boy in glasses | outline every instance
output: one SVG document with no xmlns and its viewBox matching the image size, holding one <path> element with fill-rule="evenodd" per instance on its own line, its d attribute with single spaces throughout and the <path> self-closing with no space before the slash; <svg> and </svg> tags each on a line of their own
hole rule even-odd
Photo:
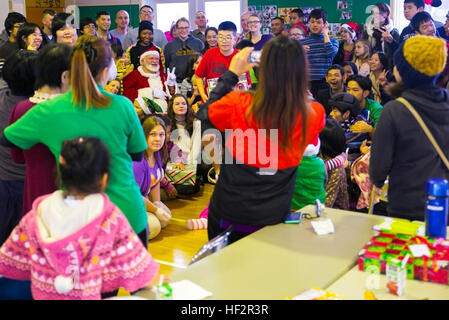
<svg viewBox="0 0 449 320">
<path fill-rule="evenodd" d="M 211 48 L 206 51 L 195 73 L 194 80 L 197 86 L 203 101 L 207 101 L 209 92 L 215 87 L 219 77 L 225 73 L 228 69 L 233 56 L 239 51 L 233 47 L 236 45 L 236 35 L 237 29 L 235 24 L 229 21 L 223 21 L 218 28 L 218 47 Z M 247 89 L 250 84 L 249 76 L 247 79 L 243 79 L 240 84 L 243 89 Z"/>
</svg>

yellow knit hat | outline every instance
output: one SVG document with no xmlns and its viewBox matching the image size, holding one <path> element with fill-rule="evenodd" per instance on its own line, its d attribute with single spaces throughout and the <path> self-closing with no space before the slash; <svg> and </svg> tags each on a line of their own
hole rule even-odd
<svg viewBox="0 0 449 320">
<path fill-rule="evenodd" d="M 447 50 L 446 41 L 440 38 L 418 35 L 404 41 L 403 55 L 412 68 L 430 77 L 432 77 L 441 72 L 445 66 L 447 55 Z"/>
</svg>

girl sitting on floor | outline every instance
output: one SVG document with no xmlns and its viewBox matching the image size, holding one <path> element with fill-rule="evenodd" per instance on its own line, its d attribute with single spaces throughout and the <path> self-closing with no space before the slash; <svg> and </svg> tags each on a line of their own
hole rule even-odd
<svg viewBox="0 0 449 320">
<path fill-rule="evenodd" d="M 176 183 L 175 186 L 180 194 L 193 194 L 199 192 L 199 186 L 198 165 L 201 161 L 201 122 L 195 118 L 193 110 L 189 105 L 186 97 L 181 94 L 176 94 L 169 100 L 168 111 L 168 118 L 171 120 L 172 128 L 170 135 L 170 140 L 173 144 L 169 151 L 169 155 L 170 161 L 169 166 L 182 172 L 177 174 L 177 180 L 186 180 L 180 177 L 188 176 L 192 176 L 191 168 L 186 168 L 195 165 L 194 171 L 195 177 L 194 184 L 191 189 L 189 185 Z"/>
<path fill-rule="evenodd" d="M 139 186 L 145 205 L 148 217 L 149 233 L 149 239 L 153 239 L 160 233 L 161 229 L 167 226 L 171 218 L 171 212 L 168 207 L 163 204 L 160 200 L 160 181 L 164 176 L 164 172 L 162 160 L 166 151 L 165 136 L 166 129 L 163 120 L 156 116 L 150 116 L 143 123 L 143 129 L 148 147 L 142 160 L 138 162 L 133 162 L 133 168 L 135 180 Z"/>
</svg>

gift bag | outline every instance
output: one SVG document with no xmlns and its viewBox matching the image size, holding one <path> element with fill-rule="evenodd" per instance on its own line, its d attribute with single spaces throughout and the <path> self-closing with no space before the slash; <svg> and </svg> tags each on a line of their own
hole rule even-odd
<svg viewBox="0 0 449 320">
<path fill-rule="evenodd" d="M 167 178 L 175 187 L 179 194 L 183 195 L 181 194 L 187 195 L 197 193 L 199 190 L 200 184 L 197 178 L 197 164 L 186 164 L 184 170 L 175 169 L 173 166 L 173 163 L 169 162 L 166 167 L 165 174 Z"/>
</svg>

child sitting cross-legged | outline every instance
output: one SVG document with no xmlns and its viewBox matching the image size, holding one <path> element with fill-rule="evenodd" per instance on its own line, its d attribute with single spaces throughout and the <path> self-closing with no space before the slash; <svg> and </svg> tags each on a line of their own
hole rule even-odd
<svg viewBox="0 0 449 320">
<path fill-rule="evenodd" d="M 166 130 L 164 121 L 157 116 L 150 116 L 144 121 L 142 125 L 148 147 L 142 160 L 137 162 L 133 162 L 133 170 L 135 179 L 140 188 L 147 212 L 149 229 L 149 239 L 152 239 L 160 233 L 161 229 L 167 226 L 171 218 L 171 212 L 167 206 L 161 202 L 160 191 L 160 183 L 164 176 L 163 159 L 166 152 Z"/>
</svg>

